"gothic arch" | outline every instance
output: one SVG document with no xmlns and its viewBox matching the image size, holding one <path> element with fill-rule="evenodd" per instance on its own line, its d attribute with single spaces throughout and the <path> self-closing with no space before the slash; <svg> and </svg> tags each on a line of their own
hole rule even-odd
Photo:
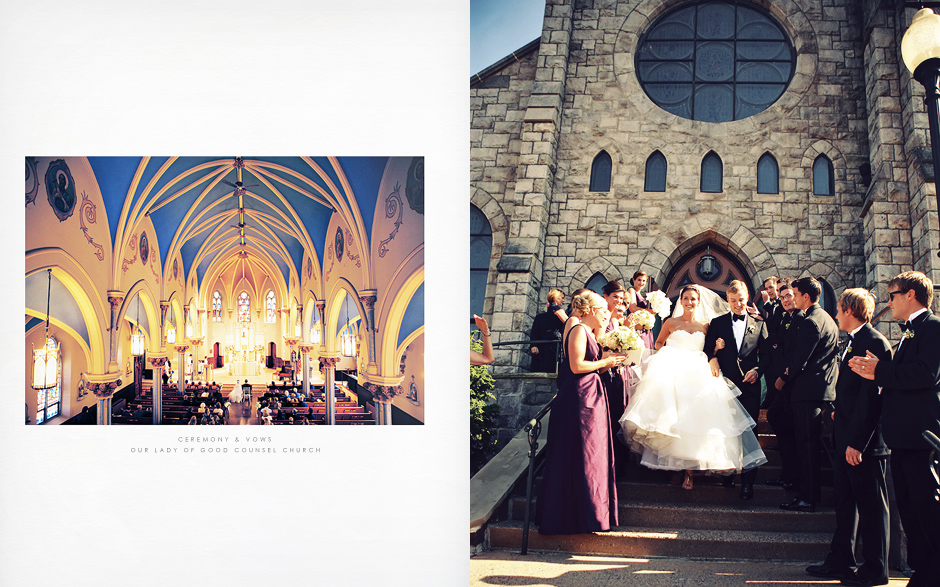
<svg viewBox="0 0 940 587">
<path fill-rule="evenodd" d="M 622 271 L 608 260 L 602 257 L 596 257 L 583 264 L 576 270 L 563 291 L 567 299 L 574 290 L 583 287 L 588 282 L 595 273 L 600 273 L 606 277 L 609 281 L 617 280 L 626 287 L 629 285 L 629 280 L 624 280 Z M 547 287 L 543 286 L 542 298 L 540 301 L 544 304 L 544 299 L 551 287 Z"/>
<path fill-rule="evenodd" d="M 848 286 L 843 276 L 837 268 L 822 262 L 818 262 L 802 272 L 799 277 L 813 277 L 819 279 L 825 279 L 827 283 L 831 286 L 837 299 Z"/>
<path fill-rule="evenodd" d="M 691 218 L 678 222 L 667 228 L 646 252 L 637 268 L 645 271 L 659 284 L 663 284 L 672 270 L 681 259 L 694 248 L 709 243 L 715 243 L 737 257 L 751 278 L 752 289 L 758 289 L 767 277 L 777 274 L 778 270 L 772 254 L 760 238 L 749 229 L 731 218 L 712 214 L 699 214 Z"/>
<path fill-rule="evenodd" d="M 832 143 L 821 139 L 816 141 L 804 151 L 800 164 L 805 174 L 801 181 L 806 183 L 798 186 L 798 191 L 804 191 L 813 194 L 813 164 L 820 155 L 824 155 L 832 162 L 833 172 L 833 182 L 836 186 L 836 195 L 845 193 L 845 188 L 839 185 L 846 181 L 847 164 L 843 153 Z"/>
<path fill-rule="evenodd" d="M 492 244 L 487 286 L 484 301 L 484 317 L 491 321 L 495 297 L 495 279 L 498 262 L 502 254 L 508 239 L 509 229 L 509 218 L 500 202 L 489 193 L 478 188 L 471 188 L 471 204 L 475 205 L 486 217 L 489 221 L 492 235 Z"/>
</svg>

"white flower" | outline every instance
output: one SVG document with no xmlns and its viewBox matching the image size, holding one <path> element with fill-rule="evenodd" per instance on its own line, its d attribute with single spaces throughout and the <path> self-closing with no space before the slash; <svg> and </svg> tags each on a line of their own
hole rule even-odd
<svg viewBox="0 0 940 587">
<path fill-rule="evenodd" d="M 657 290 L 648 293 L 647 298 L 646 298 L 650 309 L 664 319 L 668 317 L 671 309 L 671 303 L 663 291 Z"/>
<path fill-rule="evenodd" d="M 639 350 L 645 348 L 644 344 L 638 333 L 634 329 L 623 327 L 619 327 L 611 331 L 600 336 L 598 340 L 601 346 L 609 349 L 614 352 L 622 353 L 631 350 Z"/>
<path fill-rule="evenodd" d="M 654 315 L 646 311 L 638 311 L 630 314 L 627 318 L 627 325 L 632 326 L 639 326 L 645 329 L 652 329 L 655 324 L 655 319 Z"/>
</svg>

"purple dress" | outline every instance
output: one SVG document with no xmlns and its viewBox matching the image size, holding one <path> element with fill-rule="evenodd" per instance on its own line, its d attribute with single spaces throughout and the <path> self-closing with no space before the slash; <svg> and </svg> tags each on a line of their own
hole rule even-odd
<svg viewBox="0 0 940 587">
<path fill-rule="evenodd" d="M 540 534 L 574 534 L 608 530 L 617 524 L 617 497 L 614 473 L 613 446 L 606 391 L 597 371 L 577 375 L 572 373 L 568 360 L 560 364 L 557 380 L 558 390 L 550 412 L 546 459 L 541 492 L 538 497 L 537 521 Z M 589 333 L 584 360 L 592 361 L 600 360 L 601 348 Z M 588 328 L 581 323 L 574 327 Z"/>
<path fill-rule="evenodd" d="M 654 350 L 654 341 L 652 329 L 641 331 L 640 336 L 646 346 L 650 351 Z M 649 307 L 648 303 L 643 296 L 639 292 L 635 292 L 636 296 L 636 304 L 639 308 L 648 309 Z"/>
</svg>

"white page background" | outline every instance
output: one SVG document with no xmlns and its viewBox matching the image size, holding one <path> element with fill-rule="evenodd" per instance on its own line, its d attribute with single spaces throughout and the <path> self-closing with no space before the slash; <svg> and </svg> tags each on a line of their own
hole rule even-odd
<svg viewBox="0 0 940 587">
<path fill-rule="evenodd" d="M 468 206 L 468 5 L 464 2 L 419 1 L 338 3 L 326 2 L 123 2 L 101 0 L 88 2 L 3 3 L 0 13 L 0 176 L 7 206 L 0 238 L 2 276 L 7 284 L 2 327 L 8 351 L 0 360 L 4 409 L 0 413 L 0 586 L 313 585 L 462 585 L 468 582 L 468 425 L 467 410 Z M 426 405 L 424 426 L 376 427 L 198 427 L 213 432 L 198 435 L 183 427 L 24 426 L 22 414 L 22 338 L 24 216 L 21 183 L 24 156 L 85 156 L 89 155 L 376 155 L 425 156 L 426 182 Z M 200 454 L 199 449 L 220 444 L 180 442 L 180 436 L 268 436 L 276 454 Z M 321 452 L 304 455 L 282 453 L 284 448 L 316 448 Z M 176 454 L 154 453 L 155 448 L 177 448 Z"/>
</svg>

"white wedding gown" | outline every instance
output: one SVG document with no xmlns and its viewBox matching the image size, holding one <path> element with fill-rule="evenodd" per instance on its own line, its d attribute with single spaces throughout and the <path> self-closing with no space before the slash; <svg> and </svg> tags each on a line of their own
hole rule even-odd
<svg viewBox="0 0 940 587">
<path fill-rule="evenodd" d="M 678 470 L 738 471 L 752 468 L 767 462 L 752 429 L 756 424 L 737 399 L 740 390 L 723 377 L 713 377 L 703 349 L 705 335 L 701 332 L 691 333 L 679 329 L 670 335 L 663 348 L 643 362 L 639 383 L 620 422 L 622 436 L 633 451 L 639 453 L 644 466 L 655 469 Z"/>
</svg>

